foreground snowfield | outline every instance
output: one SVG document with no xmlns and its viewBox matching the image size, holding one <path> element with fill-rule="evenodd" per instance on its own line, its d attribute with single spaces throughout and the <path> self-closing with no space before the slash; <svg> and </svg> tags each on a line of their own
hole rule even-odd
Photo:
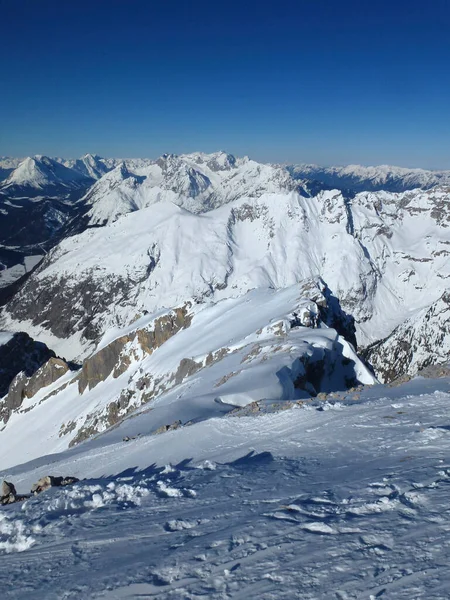
<svg viewBox="0 0 450 600">
<path fill-rule="evenodd" d="M 55 488 L 21 504 L 12 505 L 0 512 L 0 581 L 5 598 L 26 598 L 32 593 L 40 598 L 242 598 L 275 599 L 358 598 L 449 598 L 450 518 L 447 505 L 450 479 L 449 413 L 450 379 L 428 380 L 419 378 L 396 389 L 377 385 L 358 394 L 342 392 L 326 403 L 319 402 L 258 416 L 214 418 L 155 437 L 145 429 L 151 412 L 142 412 L 105 434 L 64 453 L 43 458 L 0 474 L 15 483 L 19 492 L 26 492 L 37 478 L 48 473 L 78 476 L 85 479 L 71 488 Z M 123 436 L 139 436 L 124 443 Z"/>
</svg>

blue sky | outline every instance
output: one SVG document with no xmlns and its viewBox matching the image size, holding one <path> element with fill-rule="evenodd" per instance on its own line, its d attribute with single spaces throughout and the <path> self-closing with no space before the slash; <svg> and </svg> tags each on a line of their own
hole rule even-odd
<svg viewBox="0 0 450 600">
<path fill-rule="evenodd" d="M 383 163 L 450 169 L 450 0 L 417 1 L 295 0 L 262 1 L 236 0 L 77 0 L 0 0 L 2 35 L 0 94 L 0 154 L 20 156 L 38 153 L 71 157 L 90 152 L 108 156 L 155 156 L 165 152 L 213 151 L 219 149 L 265 161 L 375 164 Z"/>
</svg>

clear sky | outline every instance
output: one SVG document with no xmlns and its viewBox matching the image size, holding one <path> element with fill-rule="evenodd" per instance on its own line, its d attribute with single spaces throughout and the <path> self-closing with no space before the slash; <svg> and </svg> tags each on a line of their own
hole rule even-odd
<svg viewBox="0 0 450 600">
<path fill-rule="evenodd" d="M 0 0 L 1 37 L 0 68 L 0 154 L 15 156 L 42 154 L 74 157 L 90 152 L 108 156 L 156 156 L 165 152 L 213 151 L 220 149 L 264 161 L 315 162 L 322 164 L 391 164 L 450 169 L 450 0 L 268 0 L 77 0 Z"/>
</svg>

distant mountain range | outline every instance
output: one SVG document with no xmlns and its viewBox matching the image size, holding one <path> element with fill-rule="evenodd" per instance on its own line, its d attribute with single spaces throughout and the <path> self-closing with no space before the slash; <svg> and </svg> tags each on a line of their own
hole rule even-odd
<svg viewBox="0 0 450 600">
<path fill-rule="evenodd" d="M 332 189 L 349 190 L 354 192 L 367 191 L 382 191 L 401 192 L 416 189 L 429 189 L 435 186 L 450 186 L 450 170 L 440 171 L 434 171 L 419 169 L 411 169 L 386 165 L 369 167 L 357 165 L 352 165 L 341 167 L 322 167 L 310 164 L 289 165 L 287 168 L 293 177 L 297 178 L 314 180 Z"/>
<path fill-rule="evenodd" d="M 122 163 L 131 171 L 135 172 L 172 157 L 172 168 L 177 168 L 176 160 L 185 159 L 198 165 L 202 164 L 213 172 L 231 170 L 244 159 L 238 159 L 224 152 L 218 152 L 209 155 L 202 153 L 195 153 L 178 157 L 174 155 L 165 155 L 159 159 L 127 159 L 103 158 L 96 155 L 87 154 L 78 159 L 50 158 L 43 156 L 36 156 L 23 159 L 4 157 L 0 157 L 0 189 L 9 193 L 19 193 L 21 187 L 48 192 L 58 184 L 69 189 L 77 189 L 99 179 Z M 280 165 L 279 168 L 285 169 L 294 179 L 307 180 L 331 189 L 348 190 L 356 192 L 363 191 L 384 191 L 400 192 L 415 189 L 429 189 L 437 185 L 443 186 L 450 185 L 450 170 L 436 170 L 412 169 L 387 165 L 375 166 L 365 166 L 357 165 L 322 167 L 313 164 L 297 164 L 293 165 Z"/>
</svg>

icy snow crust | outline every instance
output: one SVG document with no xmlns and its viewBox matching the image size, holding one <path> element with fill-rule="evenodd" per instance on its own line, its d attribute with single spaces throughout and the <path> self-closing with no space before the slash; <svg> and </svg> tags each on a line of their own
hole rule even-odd
<svg viewBox="0 0 450 600">
<path fill-rule="evenodd" d="M 449 381 L 418 380 L 402 388 L 375 387 L 355 403 L 354 394 L 344 395 L 323 406 L 324 410 L 298 408 L 260 417 L 213 419 L 159 436 L 148 435 L 147 412 L 123 423 L 119 428 L 70 451 L 2 472 L 2 476 L 15 481 L 19 492 L 26 492 L 39 477 L 50 472 L 67 473 L 86 479 L 70 488 L 55 488 L 23 503 L 0 511 L 0 580 L 9 598 L 26 598 L 34 588 L 45 599 L 74 598 L 192 598 L 203 596 L 216 600 L 228 597 L 327 599 L 344 598 L 441 599 L 448 596 L 449 524 L 447 507 L 450 466 L 448 421 Z M 122 442 L 123 435 L 141 434 L 130 442 Z"/>
</svg>

